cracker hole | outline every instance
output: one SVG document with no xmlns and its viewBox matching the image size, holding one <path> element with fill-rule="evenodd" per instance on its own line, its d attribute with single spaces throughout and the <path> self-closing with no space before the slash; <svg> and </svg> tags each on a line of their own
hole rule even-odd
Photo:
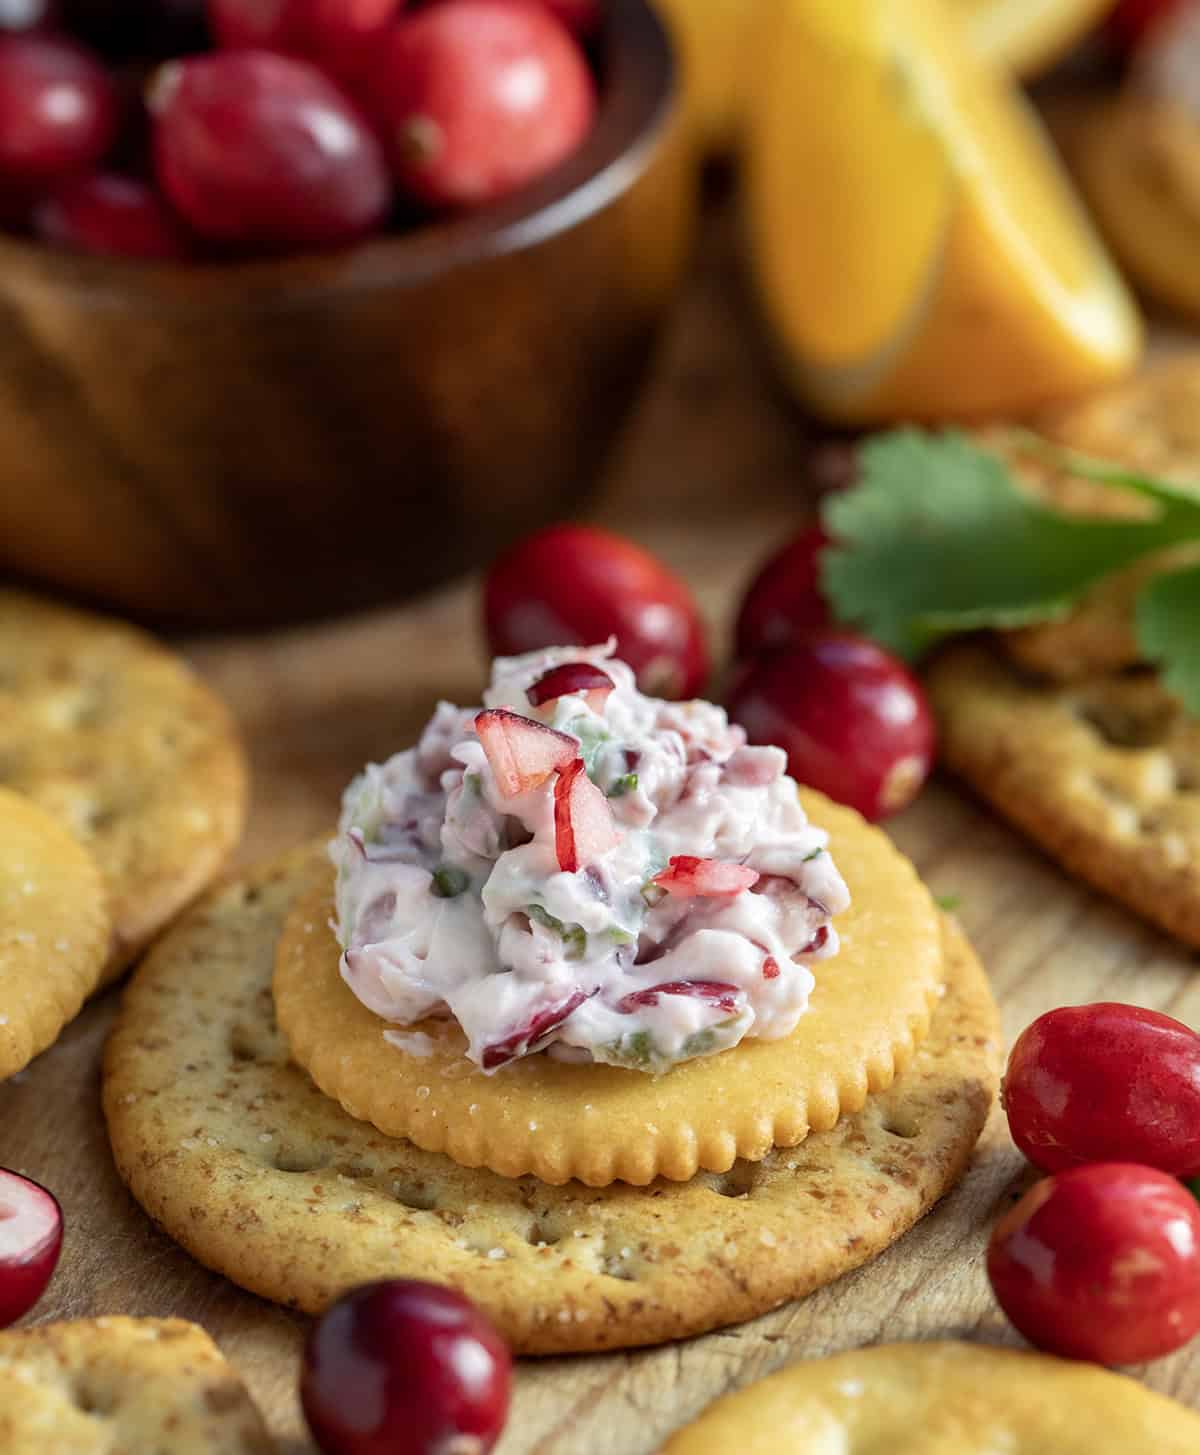
<svg viewBox="0 0 1200 1455">
<path fill-rule="evenodd" d="M 93 1383 L 83 1379 L 76 1379 L 71 1390 L 71 1398 L 81 1413 L 103 1417 L 112 1414 L 118 1404 L 114 1391 L 97 1388 Z"/>
<path fill-rule="evenodd" d="M 550 1219 L 537 1218 L 527 1231 L 526 1236 L 530 1245 L 536 1248 L 556 1245 L 562 1241 L 563 1232 L 560 1226 Z"/>
<path fill-rule="evenodd" d="M 1112 702 L 1079 702 L 1074 709 L 1077 718 L 1088 725 L 1109 745 L 1121 749 L 1134 750 L 1145 749 L 1161 745 L 1167 738 L 1175 713 L 1174 705 L 1167 703 L 1157 705 L 1149 710 L 1135 710 L 1126 705 Z"/>
<path fill-rule="evenodd" d="M 403 1206 L 414 1211 L 432 1212 L 438 1209 L 439 1201 L 435 1192 L 426 1184 L 422 1182 L 414 1183 L 395 1178 L 390 1184 L 391 1196 Z"/>
<path fill-rule="evenodd" d="M 764 1170 L 761 1163 L 738 1161 L 727 1173 L 719 1174 L 711 1184 L 711 1190 L 723 1197 L 736 1198 L 749 1197 L 761 1181 Z"/>
<path fill-rule="evenodd" d="M 920 1134 L 921 1129 L 919 1121 L 913 1116 L 897 1111 L 885 1116 L 882 1123 L 884 1131 L 890 1135 L 905 1140 L 912 1140 L 917 1138 Z"/>
<path fill-rule="evenodd" d="M 239 1023 L 233 1026 L 230 1035 L 230 1053 L 234 1064 L 251 1064 L 269 1059 L 269 1053 L 264 1043 L 261 1031 L 247 1025 Z"/>
<path fill-rule="evenodd" d="M 283 1148 L 272 1158 L 272 1164 L 277 1171 L 290 1174 L 306 1174 L 322 1170 L 328 1165 L 320 1154 L 295 1152 Z"/>
<path fill-rule="evenodd" d="M 613 1231 L 608 1236 L 601 1254 L 600 1267 L 604 1275 L 623 1281 L 638 1281 L 638 1272 L 635 1266 L 636 1248 L 634 1242 L 623 1242 L 619 1231 Z"/>
</svg>

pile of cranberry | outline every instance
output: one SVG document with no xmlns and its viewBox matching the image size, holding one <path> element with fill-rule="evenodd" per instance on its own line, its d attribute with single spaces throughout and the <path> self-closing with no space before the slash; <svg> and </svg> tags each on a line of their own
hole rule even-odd
<svg viewBox="0 0 1200 1455">
<path fill-rule="evenodd" d="M 50 244 L 93 253 L 160 259 L 241 257 L 348 245 L 393 223 L 491 204 L 544 176 L 578 148 L 594 125 L 598 89 L 586 47 L 599 22 L 599 0 L 120 0 L 0 0 L 0 224 Z"/>
</svg>

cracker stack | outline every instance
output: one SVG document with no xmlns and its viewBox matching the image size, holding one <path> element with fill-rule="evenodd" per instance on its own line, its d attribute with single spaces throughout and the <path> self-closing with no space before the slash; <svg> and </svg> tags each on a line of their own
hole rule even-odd
<svg viewBox="0 0 1200 1455">
<path fill-rule="evenodd" d="M 885 838 L 849 812 L 811 794 L 805 806 L 825 828 L 858 907 L 838 921 L 844 949 L 827 964 L 793 1044 L 751 1043 L 653 1079 L 637 1071 L 559 1064 L 537 1055 L 488 1078 L 462 1056 L 462 1043 L 444 1026 L 425 1024 L 420 1055 L 384 1042 L 386 1025 L 361 1007 L 339 978 L 337 946 L 326 926 L 329 867 L 321 845 L 289 856 L 210 896 L 157 946 L 130 988 L 106 1056 L 104 1103 L 117 1165 L 140 1203 L 195 1257 L 260 1295 L 316 1313 L 350 1286 L 387 1275 L 433 1278 L 461 1288 L 488 1312 L 518 1353 L 574 1352 L 649 1344 L 743 1320 L 810 1291 L 883 1251 L 962 1176 L 995 1094 L 1000 1048 L 995 1007 L 980 967 L 958 928 L 941 919 L 915 873 Z"/>
</svg>

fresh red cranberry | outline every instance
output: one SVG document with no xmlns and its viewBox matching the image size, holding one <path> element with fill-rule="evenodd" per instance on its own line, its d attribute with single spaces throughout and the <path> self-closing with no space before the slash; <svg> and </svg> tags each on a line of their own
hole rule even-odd
<svg viewBox="0 0 1200 1455">
<path fill-rule="evenodd" d="M 227 48 L 260 48 L 307 59 L 344 82 L 351 82 L 359 77 L 386 28 L 397 14 L 404 0 L 208 0 L 211 22 L 218 44 Z"/>
<path fill-rule="evenodd" d="M 60 23 L 61 15 L 58 0 L 0 0 L 0 32 L 16 32 L 23 33 L 52 30 Z"/>
<path fill-rule="evenodd" d="M 160 185 L 181 216 L 201 236 L 222 242 L 274 249 L 329 246 L 354 241 L 381 225 L 389 207 L 390 191 L 380 146 L 359 114 L 325 75 L 306 63 L 260 51 L 230 51 L 167 64 L 157 75 L 150 104 L 155 120 L 155 162 Z"/>
<path fill-rule="evenodd" d="M 598 992 L 576 987 L 567 997 L 542 1008 L 516 1031 L 500 1040 L 486 1045 L 482 1052 L 480 1063 L 485 1071 L 496 1070 L 538 1050 L 578 1007 Z"/>
<path fill-rule="evenodd" d="M 527 697 L 531 705 L 540 706 L 568 695 L 580 694 L 586 697 L 590 705 L 600 709 L 614 689 L 614 683 L 607 673 L 590 663 L 580 662 L 563 664 L 548 671 L 527 689 Z"/>
<path fill-rule="evenodd" d="M 1131 1005 L 1102 1003 L 1054 1009 L 1033 1022 L 1012 1045 L 1004 1086 L 1004 1101 L 1014 1141 L 1031 1162 L 1048 1172 L 1094 1162 L 1137 1162 L 1185 1179 L 1200 1176 L 1200 1035 L 1171 1017 Z"/>
<path fill-rule="evenodd" d="M 315 1440 L 326 1455 L 488 1455 L 504 1428 L 510 1397 L 511 1355 L 488 1319 L 461 1294 L 441 1286 L 409 1280 L 389 1280 L 366 1285 L 343 1296 L 315 1324 L 305 1346 L 300 1387 L 302 1406 Z"/>
<path fill-rule="evenodd" d="M 1180 1348 L 1200 1330 L 1200 1205 L 1178 1181 L 1152 1168 L 1123 1163 L 1106 1163 L 1074 1168 L 1040 1182 L 995 1226 L 989 1246 L 987 1268 L 995 1295 L 1012 1323 L 1033 1344 L 1055 1354 L 1107 1364 L 1141 1363 Z"/>
<path fill-rule="evenodd" d="M 100 64 L 82 48 L 61 38 L 36 35 L 0 35 L 0 189 L 29 187 L 44 188 L 95 165 L 113 144 L 118 120 L 118 109 L 114 86 Z"/>
<path fill-rule="evenodd" d="M 434 207 L 467 208 L 495 201 L 538 179 L 576 150 L 592 127 L 596 107 L 594 81 L 578 42 L 546 9 L 504 0 L 447 0 L 403 19 L 387 33 L 365 79 L 364 96 L 386 142 L 396 183 L 414 199 Z"/>
<path fill-rule="evenodd" d="M 820 557 L 830 540 L 818 525 L 804 530 L 767 561 L 751 585 L 742 603 L 735 630 L 735 654 L 741 659 L 783 645 L 815 629 L 822 629 L 833 625 L 830 610 L 820 591 Z"/>
<path fill-rule="evenodd" d="M 55 246 L 88 253 L 143 259 L 185 259 L 189 254 L 188 239 L 160 197 L 151 187 L 135 179 L 109 173 L 96 173 L 66 183 L 37 207 L 34 214 L 34 232 L 41 240 Z"/>
<path fill-rule="evenodd" d="M 0 1168 L 0 1329 L 13 1324 L 38 1302 L 49 1283 L 58 1262 L 63 1238 L 63 1219 L 59 1203 L 45 1188 L 14 1172 Z"/>
<path fill-rule="evenodd" d="M 484 607 L 488 641 L 492 656 L 515 655 L 552 645 L 595 644 L 615 635 L 618 656 L 632 667 L 643 691 L 666 697 L 696 696 L 708 675 L 709 661 L 700 615 L 689 589 L 653 556 L 627 539 L 593 527 L 561 523 L 529 536 L 493 565 L 485 582 Z"/>
<path fill-rule="evenodd" d="M 793 645 L 752 660 L 735 679 L 729 702 L 731 718 L 744 727 L 752 744 L 775 744 L 787 751 L 790 773 L 798 780 L 855 809 L 872 821 L 879 820 L 907 806 L 922 787 L 934 763 L 936 729 L 922 688 L 903 663 L 873 643 L 846 631 L 815 632 Z"/>
</svg>

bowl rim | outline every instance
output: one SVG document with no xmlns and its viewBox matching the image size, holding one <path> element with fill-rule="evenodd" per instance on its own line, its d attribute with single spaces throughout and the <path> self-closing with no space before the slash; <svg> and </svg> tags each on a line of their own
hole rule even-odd
<svg viewBox="0 0 1200 1455">
<path fill-rule="evenodd" d="M 11 284 L 15 270 L 36 274 L 39 282 L 70 286 L 126 306 L 142 297 L 148 305 L 198 301 L 214 291 L 234 290 L 272 302 L 312 293 L 336 293 L 380 286 L 414 287 L 472 264 L 525 251 L 580 225 L 628 191 L 646 171 L 681 109 L 680 63 L 668 27 L 649 0 L 608 0 L 598 47 L 603 73 L 595 126 L 581 147 L 551 172 L 510 197 L 476 211 L 424 221 L 411 230 L 374 236 L 345 248 L 229 261 L 149 261 L 77 253 L 18 236 L 0 233 L 0 268 Z"/>
</svg>

